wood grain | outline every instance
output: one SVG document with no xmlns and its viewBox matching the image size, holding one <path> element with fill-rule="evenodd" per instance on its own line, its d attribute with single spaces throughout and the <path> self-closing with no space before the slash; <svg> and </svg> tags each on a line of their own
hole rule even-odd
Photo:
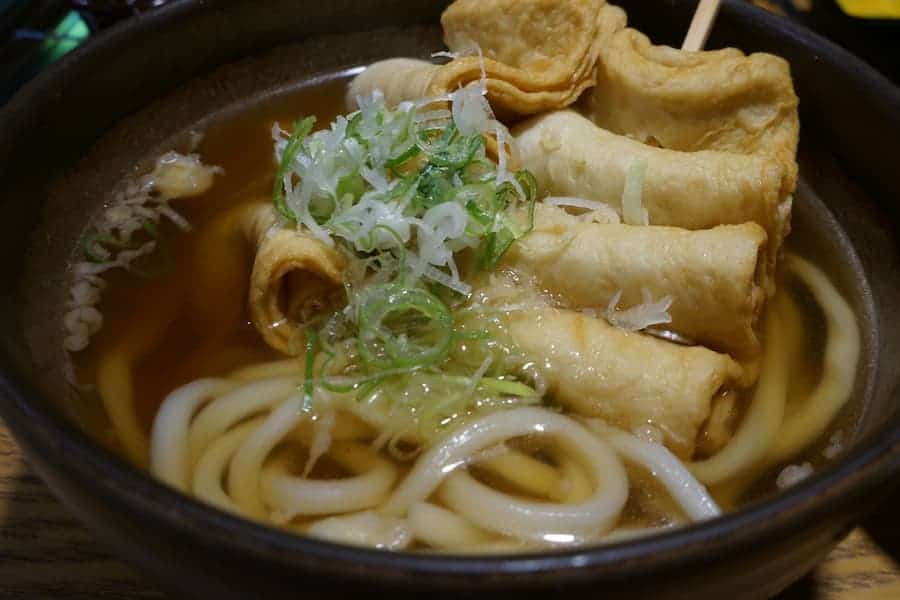
<svg viewBox="0 0 900 600">
<path fill-rule="evenodd" d="M 134 570 L 119 561 L 53 497 L 49 490 L 27 466 L 4 425 L 0 421 L 0 599 L 9 600 L 22 598 L 101 599 L 163 598 L 161 594 L 151 589 Z"/>
<path fill-rule="evenodd" d="M 86 599 L 162 599 L 163 595 L 156 591 L 135 571 L 118 560 L 54 498 L 46 487 L 27 466 L 5 427 L 0 420 L 0 598 L 7 600 L 50 598 L 65 600 Z M 813 574 L 805 578 L 782 595 L 778 600 L 894 600 L 900 598 L 900 519 L 886 509 L 875 515 L 848 537 Z M 885 506 L 890 507 L 897 503 L 888 499 Z"/>
</svg>

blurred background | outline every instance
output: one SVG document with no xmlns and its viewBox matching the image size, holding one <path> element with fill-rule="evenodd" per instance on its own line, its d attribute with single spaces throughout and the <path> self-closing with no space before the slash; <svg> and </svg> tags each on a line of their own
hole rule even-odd
<svg viewBox="0 0 900 600">
<path fill-rule="evenodd" d="M 4 103 L 17 89 L 41 70 L 103 29 L 128 16 L 149 11 L 179 0 L 0 0 L 0 104 Z M 900 84 L 900 0 L 746 0 L 788 19 L 797 21 L 827 37 L 860 56 L 896 82 Z"/>
</svg>

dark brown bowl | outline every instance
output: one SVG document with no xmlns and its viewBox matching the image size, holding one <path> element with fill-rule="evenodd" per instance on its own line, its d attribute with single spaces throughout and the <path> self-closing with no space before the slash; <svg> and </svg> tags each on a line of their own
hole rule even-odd
<svg viewBox="0 0 900 600">
<path fill-rule="evenodd" d="M 900 378 L 900 320 L 892 316 L 900 302 L 897 236 L 900 163 L 893 145 L 900 137 L 900 91 L 859 60 L 812 33 L 735 0 L 724 5 L 709 47 L 728 45 L 776 53 L 790 60 L 802 108 L 801 185 L 795 217 L 807 231 L 817 232 L 814 249 L 828 259 L 830 272 L 852 303 L 864 326 L 864 355 L 854 402 L 858 424 L 855 443 L 839 459 L 788 491 L 704 524 L 644 539 L 607 546 L 529 555 L 477 557 L 389 553 L 346 547 L 282 533 L 220 513 L 164 487 L 97 445 L 66 419 L 58 407 L 63 388 L 59 371 L 59 312 L 65 259 L 74 239 L 111 185 L 158 151 L 174 144 L 192 127 L 268 97 L 286 94 L 314 78 L 332 77 L 372 60 L 399 54 L 424 56 L 441 46 L 437 22 L 444 3 L 403 0 L 300 2 L 293 0 L 185 0 L 114 28 L 56 65 L 19 93 L 0 115 L 0 180 L 3 184 L 0 230 L 0 340 L 0 411 L 35 468 L 59 497 L 116 549 L 173 593 L 200 598 L 261 598 L 392 593 L 402 595 L 472 595 L 513 591 L 529 596 L 752 598 L 772 596 L 814 566 L 887 491 L 900 461 L 900 421 L 896 389 Z M 695 4 L 686 0 L 623 1 L 633 23 L 659 43 L 678 44 Z"/>
</svg>

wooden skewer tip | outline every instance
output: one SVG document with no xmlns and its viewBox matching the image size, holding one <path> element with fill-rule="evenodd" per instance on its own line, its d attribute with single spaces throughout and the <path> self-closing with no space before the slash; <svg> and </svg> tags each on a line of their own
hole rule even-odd
<svg viewBox="0 0 900 600">
<path fill-rule="evenodd" d="M 682 50 L 687 51 L 698 51 L 703 49 L 718 12 L 720 4 L 720 0 L 700 0 L 691 22 L 689 29 L 682 46 Z"/>
</svg>

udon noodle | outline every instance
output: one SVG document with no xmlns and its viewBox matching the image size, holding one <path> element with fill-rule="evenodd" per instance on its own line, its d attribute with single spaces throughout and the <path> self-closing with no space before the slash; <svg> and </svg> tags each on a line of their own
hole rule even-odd
<svg viewBox="0 0 900 600">
<path fill-rule="evenodd" d="M 219 509 L 257 522 L 336 542 L 390 549 L 468 553 L 517 551 L 616 541 L 716 517 L 735 506 L 823 438 L 851 395 L 862 345 L 854 311 L 819 266 L 785 249 L 796 177 L 797 103 L 785 61 L 735 50 L 689 53 L 657 46 L 627 25 L 624 12 L 601 1 L 456 0 L 442 17 L 447 48 L 432 62 L 400 57 L 373 64 L 349 83 L 349 113 L 317 131 L 309 117 L 286 128 L 269 116 L 257 119 L 276 162 L 233 187 L 229 172 L 203 164 L 199 154 L 170 154 L 117 198 L 123 209 L 105 212 L 86 236 L 73 272 L 67 343 L 79 383 L 94 384 L 121 453 L 164 483 Z M 162 273 L 147 273 L 168 243 L 175 257 Z"/>
</svg>

